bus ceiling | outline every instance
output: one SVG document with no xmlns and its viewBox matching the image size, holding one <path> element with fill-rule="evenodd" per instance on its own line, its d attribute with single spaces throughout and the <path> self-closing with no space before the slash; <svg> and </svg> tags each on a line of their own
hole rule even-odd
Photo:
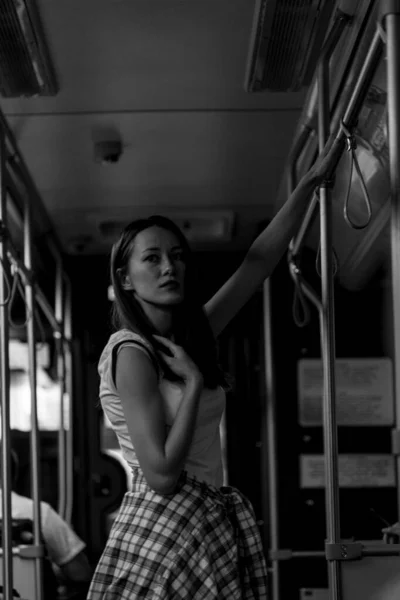
<svg viewBox="0 0 400 600">
<path fill-rule="evenodd" d="M 7 18 L 1 18 L 0 106 L 15 142 L 9 146 L 10 186 L 14 201 L 10 225 L 18 239 L 18 198 L 21 194 L 16 147 L 29 174 L 34 204 L 41 208 L 33 213 L 36 237 L 43 240 L 43 233 L 53 229 L 64 253 L 106 254 L 118 231 L 131 219 L 158 212 L 172 217 L 183 229 L 194 246 L 201 250 L 238 250 L 246 247 L 264 221 L 270 218 L 287 197 L 287 174 L 290 169 L 288 158 L 300 131 L 306 131 L 305 146 L 295 168 L 298 177 L 315 152 L 317 123 L 315 70 L 324 42 L 339 18 L 349 23 L 332 57 L 331 105 L 336 128 L 352 78 L 360 67 L 366 44 L 370 44 L 378 3 L 367 0 L 327 0 L 296 2 L 296 11 L 280 0 L 167 1 L 131 2 L 124 0 L 73 0 L 22 2 L 6 1 Z M 384 217 L 387 177 L 382 150 L 371 152 L 371 140 L 377 133 L 385 113 L 385 93 L 379 72 L 362 109 L 357 153 L 361 170 L 375 174 L 372 184 L 384 193 L 372 192 L 373 221 L 371 229 L 374 240 L 387 225 Z M 371 230 L 355 233 L 344 226 L 338 199 L 334 228 L 342 233 L 343 247 L 339 262 L 348 266 L 342 271 L 344 285 L 359 272 L 360 284 L 376 268 L 366 256 L 381 256 L 367 239 Z M 345 157 L 338 171 L 338 188 L 341 196 L 350 176 Z M 365 216 L 362 201 L 349 196 L 355 222 Z M 376 121 L 373 132 L 366 116 L 375 99 L 382 111 L 373 109 Z M 315 250 L 317 244 L 315 227 L 305 243 Z M 357 181 L 353 186 L 356 197 L 360 193 Z M 18 70 L 11 67 L 18 56 Z"/>
<path fill-rule="evenodd" d="M 246 0 L 205 1 L 155 0 L 150 3 L 119 0 L 63 0 L 56 2 L 35 0 L 25 6 L 37 5 L 37 14 L 25 36 L 41 22 L 39 39 L 43 41 L 33 70 L 44 83 L 42 92 L 32 87 L 29 96 L 10 97 L 13 86 L 4 92 L 0 104 L 65 252 L 97 254 L 108 251 L 116 229 L 131 218 L 155 212 L 170 215 L 183 225 L 197 247 L 209 249 L 242 249 L 254 235 L 260 222 L 271 217 L 286 158 L 305 97 L 305 89 L 294 92 L 247 93 L 243 87 L 255 4 Z M 8 0 L 9 12 L 16 2 Z"/>
</svg>

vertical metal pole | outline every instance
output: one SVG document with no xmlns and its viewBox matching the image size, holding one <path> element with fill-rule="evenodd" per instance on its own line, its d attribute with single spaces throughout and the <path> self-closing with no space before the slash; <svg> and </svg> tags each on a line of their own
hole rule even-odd
<svg viewBox="0 0 400 600">
<path fill-rule="evenodd" d="M 268 490 L 263 490 L 264 502 L 269 497 L 269 513 L 264 516 L 264 523 L 269 522 L 269 543 L 270 550 L 273 555 L 279 550 L 279 541 L 278 478 L 277 441 L 276 437 L 277 427 L 276 402 L 273 361 L 272 325 L 271 310 L 271 301 L 270 280 L 265 280 L 263 288 L 264 339 L 265 376 L 266 392 L 266 405 L 265 420 L 263 424 L 264 438 L 267 442 Z M 279 574 L 280 570 L 279 559 L 272 558 L 271 582 L 272 600 L 280 600 Z"/>
<path fill-rule="evenodd" d="M 60 422 L 58 436 L 58 513 L 64 520 L 66 515 L 66 435 L 64 417 L 65 408 L 64 404 L 65 378 L 65 372 L 64 349 L 62 335 L 63 334 L 57 331 L 54 334 L 56 344 L 57 358 L 57 376 L 59 388 L 60 400 Z M 62 333 L 63 327 L 64 308 L 63 303 L 63 283 L 62 262 L 59 258 L 56 267 L 55 307 L 55 316 Z"/>
<path fill-rule="evenodd" d="M 340 543 L 339 489 L 338 480 L 338 456 L 336 409 L 335 364 L 334 288 L 333 283 L 332 238 L 331 192 L 324 183 L 320 188 L 320 221 L 321 243 L 321 273 L 322 277 L 321 286 L 322 305 L 321 324 L 321 347 L 323 367 L 323 397 L 324 431 L 325 477 L 327 543 L 332 544 Z M 321 152 L 329 136 L 330 116 L 329 69 L 329 58 L 325 55 L 320 61 L 318 68 L 319 103 L 319 149 Z M 331 600 L 341 600 L 341 577 L 340 561 L 333 560 L 328 563 L 329 584 Z"/>
<path fill-rule="evenodd" d="M 29 367 L 31 402 L 31 433 L 30 437 L 31 469 L 31 485 L 33 501 L 33 526 L 34 544 L 38 550 L 35 559 L 35 586 L 36 600 L 43 600 L 43 574 L 41 528 L 41 516 L 40 503 L 41 499 L 40 488 L 40 441 L 37 414 L 37 384 L 36 345 L 34 319 L 34 310 L 35 306 L 33 282 L 30 277 L 26 282 L 25 290 L 27 315 L 28 319 L 27 326 L 27 335 L 29 359 Z M 32 222 L 30 201 L 26 198 L 24 217 L 24 263 L 27 270 L 32 274 Z"/>
<path fill-rule="evenodd" d="M 0 314 L 0 378 L 1 400 L 1 427 L 2 431 L 1 454 L 2 507 L 2 519 L 3 523 L 2 534 L 3 564 L 3 585 L 5 600 L 11 600 L 13 596 L 13 573 L 11 523 L 12 517 L 11 494 L 10 451 L 10 391 L 9 368 L 9 330 L 8 311 L 5 305 L 9 291 L 6 281 L 7 271 L 7 218 L 5 176 L 5 155 L 6 151 L 4 133 L 0 126 L 0 224 L 1 228 L 0 235 Z"/>
<path fill-rule="evenodd" d="M 74 482 L 73 455 L 73 380 L 72 347 L 71 343 L 72 339 L 72 318 L 71 295 L 71 290 L 70 283 L 67 281 L 65 285 L 65 303 L 64 326 L 64 342 L 65 372 L 65 389 L 68 400 L 67 427 L 66 462 L 67 466 L 66 471 L 66 513 L 65 518 L 68 523 L 71 523 L 73 503 L 73 486 Z"/>
<path fill-rule="evenodd" d="M 388 137 L 389 141 L 391 196 L 391 260 L 394 337 L 393 341 L 394 351 L 394 368 L 396 408 L 396 427 L 400 430 L 400 369 L 399 365 L 400 355 L 400 177 L 399 173 L 400 165 L 400 155 L 399 151 L 400 139 L 400 121 L 399 117 L 400 99 L 400 1 L 382 2 L 383 16 L 386 27 L 387 67 Z M 400 462 L 398 458 L 397 463 L 398 485 L 398 511 L 400 512 Z"/>
</svg>

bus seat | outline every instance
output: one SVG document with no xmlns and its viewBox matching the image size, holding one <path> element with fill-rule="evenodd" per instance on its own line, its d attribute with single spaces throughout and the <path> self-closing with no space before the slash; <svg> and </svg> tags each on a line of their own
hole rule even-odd
<svg viewBox="0 0 400 600">
<path fill-rule="evenodd" d="M 13 588 L 18 595 L 24 600 L 36 600 L 35 585 L 36 578 L 35 571 L 35 559 L 23 555 L 24 546 L 13 548 Z M 57 587 L 57 583 L 51 566 L 47 558 L 43 558 L 43 592 L 45 600 L 54 600 L 58 597 Z M 0 586 L 3 586 L 3 553 L 0 548 Z"/>
<path fill-rule="evenodd" d="M 400 598 L 400 555 L 398 556 L 364 556 L 362 560 L 352 561 L 344 561 L 342 565 L 343 600 L 349 600 L 355 598 L 359 598 L 363 600 L 396 600 Z"/>
<path fill-rule="evenodd" d="M 36 600 L 35 593 L 35 560 L 31 559 L 21 558 L 18 553 L 18 548 L 13 548 L 13 590 L 24 600 Z M 3 586 L 3 553 L 0 549 L 0 585 Z M 53 596 L 54 599 L 57 596 Z"/>
<path fill-rule="evenodd" d="M 35 595 L 35 558 L 31 557 L 28 552 L 24 552 L 24 548 L 32 546 L 34 538 L 33 533 L 33 522 L 28 519 L 13 519 L 11 525 L 11 532 L 13 551 L 13 587 L 23 599 L 30 600 L 36 600 Z M 45 556 L 43 559 L 43 591 L 45 600 L 54 600 L 57 596 L 58 583 L 49 559 Z M 3 584 L 3 554 L 0 547 L 0 585 Z M 2 543 L 2 520 L 0 520 L 0 546 Z"/>
<path fill-rule="evenodd" d="M 364 556 L 359 560 L 347 560 L 341 562 L 342 600 L 400 600 L 400 555 L 389 556 Z M 330 600 L 329 589 L 300 589 L 300 596 L 301 600 Z M 375 547 L 385 543 L 382 541 L 362 541 L 365 547 L 371 546 Z"/>
</svg>

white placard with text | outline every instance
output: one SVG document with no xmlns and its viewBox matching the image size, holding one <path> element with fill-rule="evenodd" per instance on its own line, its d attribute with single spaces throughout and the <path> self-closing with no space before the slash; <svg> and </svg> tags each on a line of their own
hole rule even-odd
<svg viewBox="0 0 400 600">
<path fill-rule="evenodd" d="M 379 454 L 350 454 L 346 455 L 339 455 L 338 459 L 339 479 L 339 487 L 350 488 L 379 487 L 395 487 L 396 483 L 395 468 L 395 461 L 393 455 Z M 301 488 L 323 488 L 325 485 L 325 468 L 323 455 L 300 455 L 300 484 Z"/>
<path fill-rule="evenodd" d="M 353 359 L 337 359 L 335 363 L 336 379 L 336 398 L 337 424 L 347 426 L 388 426 L 394 423 L 392 367 L 391 358 L 371 358 Z M 298 381 L 299 421 L 301 426 L 309 427 L 322 425 L 323 369 L 321 359 L 301 359 L 298 363 Z"/>
</svg>

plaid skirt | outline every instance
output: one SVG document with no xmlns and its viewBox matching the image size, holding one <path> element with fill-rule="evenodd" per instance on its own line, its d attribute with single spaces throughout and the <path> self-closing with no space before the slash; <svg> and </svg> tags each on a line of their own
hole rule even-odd
<svg viewBox="0 0 400 600">
<path fill-rule="evenodd" d="M 133 469 L 133 489 L 126 494 L 93 577 L 87 600 L 132 600 L 138 598 L 150 598 L 154 600 L 265 600 L 267 596 L 267 571 L 259 532 L 250 502 L 235 488 L 215 488 L 182 472 L 175 494 L 168 496 L 159 495 L 148 486 L 140 469 Z"/>
</svg>

